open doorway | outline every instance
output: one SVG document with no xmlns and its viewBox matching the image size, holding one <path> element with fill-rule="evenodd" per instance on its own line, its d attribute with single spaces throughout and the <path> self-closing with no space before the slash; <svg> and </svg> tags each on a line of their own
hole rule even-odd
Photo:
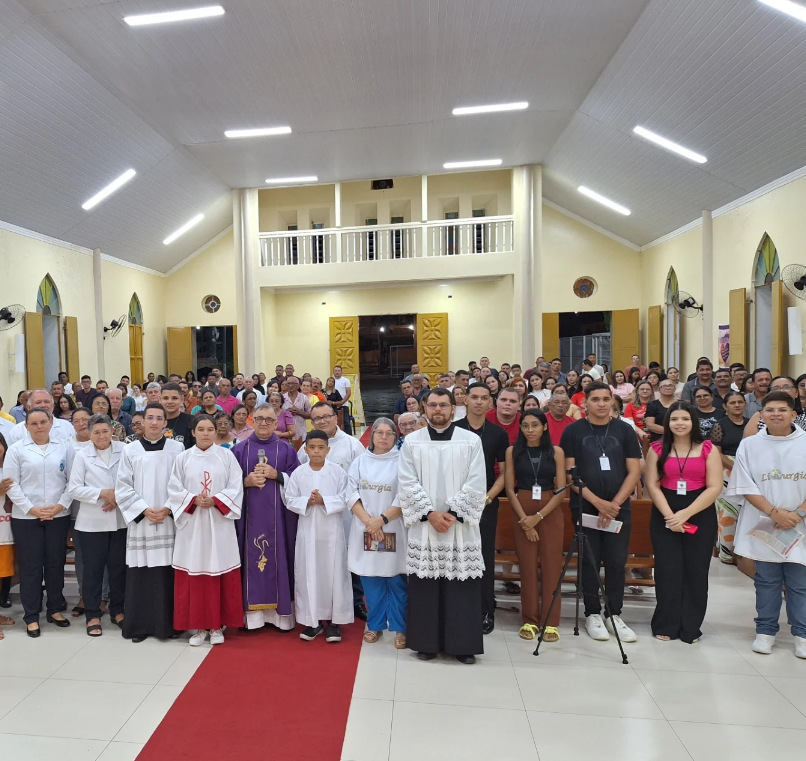
<svg viewBox="0 0 806 761">
<path fill-rule="evenodd" d="M 573 368 L 581 373 L 581 362 L 591 353 L 595 354 L 599 363 L 611 367 L 611 312 L 593 311 L 591 312 L 564 312 L 559 314 L 560 357 L 564 371 Z M 553 359 L 547 356 L 547 360 Z"/>
<path fill-rule="evenodd" d="M 197 378 L 207 376 L 213 367 L 219 367 L 222 371 L 224 377 L 232 378 L 236 371 L 236 355 L 235 330 L 233 326 L 197 326 L 194 331 L 193 351 Z"/>
</svg>

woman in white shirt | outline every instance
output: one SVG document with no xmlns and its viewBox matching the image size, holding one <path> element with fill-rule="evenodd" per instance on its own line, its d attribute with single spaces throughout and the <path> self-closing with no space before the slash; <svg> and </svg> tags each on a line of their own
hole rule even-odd
<svg viewBox="0 0 806 761">
<path fill-rule="evenodd" d="M 348 472 L 347 504 L 351 506 L 353 515 L 348 543 L 348 567 L 351 572 L 360 575 L 368 607 L 367 630 L 364 635 L 364 642 L 376 643 L 386 628 L 396 631 L 395 646 L 399 650 L 406 647 L 406 614 L 407 604 L 406 549 L 407 543 L 398 500 L 398 466 L 399 454 L 395 424 L 389 418 L 378 418 L 371 429 L 369 451 L 353 461 Z"/>
<path fill-rule="evenodd" d="M 74 460 L 69 485 L 71 497 L 81 504 L 75 524 L 75 530 L 79 537 L 83 556 L 83 595 L 88 636 L 102 636 L 101 615 L 102 590 L 105 569 L 108 573 L 109 593 L 109 610 L 112 621 L 118 626 L 122 626 L 126 573 L 126 549 L 127 527 L 115 500 L 115 482 L 124 444 L 118 441 L 112 441 L 112 423 L 107 415 L 94 415 L 89 422 L 90 445 L 78 450 Z"/>
<path fill-rule="evenodd" d="M 133 384 L 131 388 L 132 392 L 131 394 L 135 402 L 135 411 L 143 411 L 148 401 L 145 394 L 143 393 L 139 384 Z"/>
<path fill-rule="evenodd" d="M 47 621 L 59 627 L 67 627 L 71 624 L 61 613 L 67 608 L 63 592 L 67 536 L 70 523 L 68 519 L 71 501 L 68 484 L 74 452 L 71 441 L 51 439 L 52 413 L 42 408 L 29 409 L 25 424 L 28 435 L 10 447 L 4 463 L 4 476 L 13 482 L 8 494 L 12 502 L 12 529 L 17 551 L 20 580 L 20 593 L 28 636 L 40 637 L 39 615 L 42 602 L 42 581 L 44 576 L 47 598 Z"/>
<path fill-rule="evenodd" d="M 461 386 L 457 385 L 453 388 L 453 392 L 455 403 L 455 410 L 453 418 L 454 422 L 466 417 L 467 410 L 465 401 L 466 397 L 466 390 Z"/>
<path fill-rule="evenodd" d="M 533 396 L 538 400 L 540 408 L 547 404 L 551 395 L 550 391 L 543 388 L 543 379 L 537 371 L 531 373 L 529 380 L 529 395 Z"/>
</svg>

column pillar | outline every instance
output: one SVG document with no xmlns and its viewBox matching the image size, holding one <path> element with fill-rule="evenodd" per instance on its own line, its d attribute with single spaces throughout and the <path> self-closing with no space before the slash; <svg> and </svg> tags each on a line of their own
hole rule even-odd
<svg viewBox="0 0 806 761">
<path fill-rule="evenodd" d="M 519 166 L 512 169 L 513 243 L 517 261 L 514 278 L 513 319 L 514 351 L 516 359 L 524 366 L 532 360 L 535 348 L 534 278 L 533 269 L 534 255 L 533 243 L 534 239 L 534 174 L 532 166 Z"/>
<path fill-rule="evenodd" d="M 708 357 L 719 367 L 719 358 L 714 355 L 714 289 L 713 266 L 713 221 L 711 211 L 705 209 L 702 213 L 702 297 L 703 313 L 702 355 Z"/>
<path fill-rule="evenodd" d="M 428 246 L 429 246 L 428 235 L 428 226 L 425 224 L 428 220 L 428 175 L 421 175 L 421 220 L 423 223 L 421 230 L 422 247 L 420 252 L 420 256 L 424 257 L 429 255 Z"/>
<path fill-rule="evenodd" d="M 237 359 L 239 372 L 245 373 L 247 369 L 245 350 L 246 346 L 246 336 L 244 331 L 245 319 L 245 308 L 244 269 L 242 223 L 241 212 L 241 190 L 235 189 L 231 190 L 233 213 L 233 228 L 235 275 L 236 314 L 236 323 L 239 328 L 238 353 Z"/>
<path fill-rule="evenodd" d="M 532 181 L 532 298 L 533 334 L 532 352 L 534 356 L 524 356 L 521 360 L 531 362 L 542 350 L 542 319 L 543 309 L 542 286 L 543 226 L 542 203 L 542 165 L 533 166 Z"/>
<path fill-rule="evenodd" d="M 241 371 L 249 374 L 260 371 L 263 357 L 260 289 L 256 282 L 255 275 L 259 254 L 259 213 L 257 189 L 243 189 L 236 191 L 239 195 L 240 215 L 239 225 L 240 233 L 240 247 L 243 265 L 243 302 L 244 306 L 243 337 L 238 339 L 244 346 L 243 354 L 245 366 Z"/>
<path fill-rule="evenodd" d="M 101 266 L 102 264 L 100 248 L 93 248 L 93 270 L 94 292 L 95 320 L 97 363 L 98 375 L 96 380 L 105 378 L 104 328 L 103 309 L 102 276 Z"/>
<path fill-rule="evenodd" d="M 335 209 L 335 226 L 337 229 L 335 250 L 336 262 L 341 263 L 342 261 L 342 237 L 340 229 L 342 225 L 342 217 L 341 186 L 341 182 L 337 181 L 334 187 Z"/>
</svg>

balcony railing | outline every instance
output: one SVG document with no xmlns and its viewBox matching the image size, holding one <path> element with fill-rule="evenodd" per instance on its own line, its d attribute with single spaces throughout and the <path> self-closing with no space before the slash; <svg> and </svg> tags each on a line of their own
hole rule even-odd
<svg viewBox="0 0 806 761">
<path fill-rule="evenodd" d="M 494 253 L 509 253 L 513 252 L 513 217 L 509 215 L 419 223 L 412 223 L 265 233 L 260 233 L 260 266 L 280 266 L 345 262 L 364 262 L 432 257 L 478 255 Z"/>
</svg>

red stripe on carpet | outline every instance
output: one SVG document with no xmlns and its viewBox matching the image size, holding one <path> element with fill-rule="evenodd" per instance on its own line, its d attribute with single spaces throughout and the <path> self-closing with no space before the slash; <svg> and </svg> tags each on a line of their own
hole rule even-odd
<svg viewBox="0 0 806 761">
<path fill-rule="evenodd" d="M 138 761 L 176 761 L 182 759 L 197 761 L 227 761 L 240 758 L 288 758 L 297 761 L 339 761 L 341 753 L 362 641 L 363 625 L 342 626 L 342 643 L 328 645 L 322 635 L 312 642 L 299 640 L 300 626 L 290 633 L 281 633 L 271 628 L 245 633 L 227 630 L 225 643 L 212 649 L 138 756 Z"/>
<path fill-rule="evenodd" d="M 366 448 L 368 448 L 370 440 L 371 428 L 372 427 L 368 427 L 359 439 L 360 443 Z"/>
</svg>

